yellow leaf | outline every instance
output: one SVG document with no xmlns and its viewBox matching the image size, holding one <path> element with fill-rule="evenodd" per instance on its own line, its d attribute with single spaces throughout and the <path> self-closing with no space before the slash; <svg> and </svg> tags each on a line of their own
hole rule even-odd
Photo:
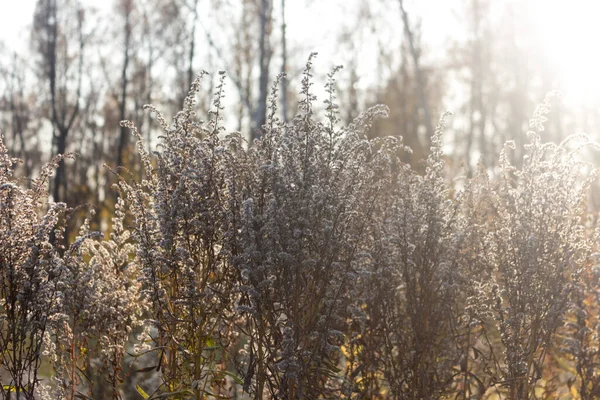
<svg viewBox="0 0 600 400">
<path fill-rule="evenodd" d="M 136 389 L 141 396 L 145 399 L 149 399 L 150 396 L 138 385 L 136 385 Z"/>
<path fill-rule="evenodd" d="M 579 399 L 581 398 L 574 384 L 570 388 L 570 392 L 573 397 L 571 398 L 574 399 Z"/>
</svg>

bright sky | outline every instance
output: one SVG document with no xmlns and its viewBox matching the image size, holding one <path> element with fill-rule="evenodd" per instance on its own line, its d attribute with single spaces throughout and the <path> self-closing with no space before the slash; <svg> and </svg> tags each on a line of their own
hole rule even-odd
<svg viewBox="0 0 600 400">
<path fill-rule="evenodd" d="M 531 12 L 535 28 L 544 39 L 544 49 L 561 79 L 558 84 L 567 96 L 567 100 L 575 106 L 597 106 L 600 100 L 600 47 L 598 47 L 598 38 L 600 38 L 600 24 L 598 18 L 600 14 L 600 1 L 594 0 L 579 0 L 561 1 L 535 0 Z"/>
<path fill-rule="evenodd" d="M 600 14 L 600 1 L 580 0 L 531 0 L 526 2 L 530 10 L 531 26 L 536 34 L 544 38 L 542 49 L 560 78 L 558 86 L 567 96 L 567 100 L 574 105 L 590 106 L 600 103 L 600 52 L 597 41 L 600 36 L 600 24 L 597 19 Z M 288 27 L 289 37 L 307 46 L 307 52 L 313 50 L 321 52 L 318 65 L 329 69 L 333 64 L 346 62 L 342 59 L 335 61 L 335 57 L 327 54 L 337 50 L 330 44 L 337 39 L 335 29 L 344 23 L 351 26 L 356 17 L 351 18 L 356 9 L 349 6 L 352 2 L 345 0 L 322 0 L 309 2 L 310 8 L 305 6 L 306 2 L 294 0 L 287 2 Z M 456 13 L 451 10 L 450 4 L 461 4 L 460 0 L 447 1 L 435 0 L 405 0 L 407 11 L 421 16 L 425 42 L 433 48 L 439 47 L 443 52 L 445 42 L 457 25 Z M 18 51 L 26 47 L 29 37 L 29 31 L 36 0 L 0 0 L 0 42 Z M 105 0 L 87 0 L 83 2 L 102 8 L 111 7 L 114 2 Z M 363 62 L 359 69 L 359 75 L 372 73 L 372 67 Z M 362 60 L 369 59 L 376 54 L 369 54 L 368 46 L 363 49 Z M 526 3 L 518 0 L 506 0 L 520 5 Z M 311 30 L 306 30 L 306 21 L 310 21 Z M 339 18 L 340 24 L 335 23 L 332 18 Z M 325 60 L 330 60 L 331 65 L 325 64 Z M 396 0 L 386 0 L 393 4 Z"/>
<path fill-rule="evenodd" d="M 33 13 L 35 5 L 35 0 L 20 0 L 16 1 L 10 0 L 0 0 L 0 41 L 14 49 L 21 48 L 26 45 L 29 36 L 29 32 L 27 28 L 33 18 Z"/>
</svg>

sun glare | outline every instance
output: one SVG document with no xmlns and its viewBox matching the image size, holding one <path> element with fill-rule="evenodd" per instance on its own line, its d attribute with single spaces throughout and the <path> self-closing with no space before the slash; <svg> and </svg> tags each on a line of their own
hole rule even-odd
<svg viewBox="0 0 600 400">
<path fill-rule="evenodd" d="M 600 22 L 597 17 L 600 13 L 600 2 L 587 0 L 563 1 L 536 0 L 531 11 L 531 17 L 534 22 L 534 29 L 540 40 L 543 52 L 546 56 L 557 79 L 554 83 L 557 89 L 561 90 L 570 101 L 583 106 L 592 106 L 598 103 L 597 93 L 600 93 L 600 48 L 597 43 L 600 36 Z"/>
</svg>

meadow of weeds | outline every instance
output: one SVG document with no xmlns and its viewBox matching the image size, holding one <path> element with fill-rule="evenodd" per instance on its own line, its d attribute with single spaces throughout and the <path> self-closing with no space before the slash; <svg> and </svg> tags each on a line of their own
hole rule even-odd
<svg viewBox="0 0 600 400">
<path fill-rule="evenodd" d="M 430 152 L 422 173 L 404 161 L 411 151 L 393 131 L 389 137 L 367 140 L 366 134 L 375 119 L 387 115 L 386 106 L 371 107 L 347 126 L 341 126 L 335 94 L 335 69 L 328 77 L 324 117 L 315 116 L 311 56 L 304 71 L 297 115 L 287 123 L 277 118 L 279 77 L 272 86 L 268 119 L 260 139 L 247 144 L 240 133 L 226 133 L 223 124 L 225 75 L 221 73 L 209 121 L 198 121 L 193 108 L 202 77 L 196 79 L 181 110 L 170 123 L 152 106 L 147 107 L 159 120 L 163 134 L 155 153 L 149 155 L 133 123 L 123 122 L 137 138 L 143 176 L 119 170 L 118 200 L 109 233 L 91 232 L 87 221 L 71 244 L 63 233 L 71 211 L 62 203 L 48 203 L 47 183 L 61 157 L 54 159 L 27 188 L 13 174 L 15 162 L 0 143 L 0 373 L 2 399 L 209 399 L 218 398 L 279 399 L 592 399 L 600 397 L 598 290 L 598 231 L 586 201 L 597 170 L 580 154 L 583 147 L 596 147 L 584 135 L 574 136 L 559 144 L 544 142 L 543 123 L 551 105 L 549 97 L 537 110 L 531 122 L 522 158 L 511 164 L 513 143 L 507 143 L 495 164 L 456 179 L 448 175 L 442 150 L 445 114 L 430 140 Z"/>
</svg>

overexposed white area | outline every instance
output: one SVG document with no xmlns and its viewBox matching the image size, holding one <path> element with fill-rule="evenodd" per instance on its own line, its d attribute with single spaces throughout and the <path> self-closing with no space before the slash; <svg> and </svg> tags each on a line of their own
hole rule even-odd
<svg viewBox="0 0 600 400">
<path fill-rule="evenodd" d="M 598 47 L 598 38 L 600 38 L 600 24 L 598 18 L 600 14 L 600 2 L 592 0 L 574 0 L 568 1 L 550 0 L 536 0 L 531 3 L 530 14 L 533 22 L 532 27 L 541 38 L 540 42 L 559 79 L 556 86 L 564 92 L 565 100 L 577 107 L 587 107 L 598 105 L 600 101 L 600 51 Z"/>
<path fill-rule="evenodd" d="M 316 75 L 319 80 L 336 64 L 346 64 L 355 58 L 359 80 L 356 84 L 358 90 L 366 90 L 393 72 L 377 65 L 377 43 L 384 43 L 392 49 L 398 48 L 404 32 L 397 0 L 288 0 L 286 13 L 290 56 L 289 64 L 296 74 L 290 78 L 299 81 L 298 76 L 304 61 L 312 50 L 320 53 L 315 63 Z M 504 25 L 512 25 L 523 43 L 534 40 L 538 52 L 531 55 L 531 62 L 554 71 L 553 87 L 565 93 L 564 102 L 573 107 L 593 107 L 600 104 L 600 52 L 597 47 L 597 41 L 600 36 L 600 1 L 580 0 L 511 0 L 497 1 L 487 1 L 493 15 Z M 469 40 L 465 10 L 471 3 L 465 0 L 403 0 L 413 22 L 419 21 L 425 58 L 434 63 L 445 63 L 451 50 L 447 45 L 450 39 Z M 29 50 L 30 31 L 36 0 L 0 0 L 0 43 L 6 48 L 22 54 Z M 216 44 L 226 46 L 228 41 L 218 36 L 221 31 L 223 37 L 231 32 L 231 27 L 215 28 L 215 24 L 223 23 L 223 17 L 216 19 L 210 8 L 210 0 L 199 0 L 201 22 L 209 29 Z M 109 15 L 117 2 L 110 0 L 83 0 L 84 5 L 96 8 L 100 14 Z M 200 53 L 197 60 L 198 69 L 223 69 L 225 64 L 214 58 L 208 63 Z M 505 12 L 507 7 L 526 7 L 527 20 L 513 20 Z M 273 77 L 279 70 L 279 44 L 274 39 L 275 51 L 272 67 Z M 274 17 L 277 34 L 280 22 L 279 1 L 275 1 Z M 204 31 L 198 28 L 197 41 L 199 48 L 206 48 Z M 352 33 L 353 43 L 340 45 L 339 38 Z M 234 14 L 237 1 L 227 1 L 224 9 Z M 371 12 L 371 23 L 361 16 L 361 9 Z M 453 107 L 452 93 L 446 93 L 449 108 Z"/>
<path fill-rule="evenodd" d="M 15 51 L 22 51 L 27 45 L 30 35 L 30 27 L 36 2 L 35 0 L 20 0 L 16 1 L 8 0 L 0 0 L 0 43 Z"/>
</svg>

